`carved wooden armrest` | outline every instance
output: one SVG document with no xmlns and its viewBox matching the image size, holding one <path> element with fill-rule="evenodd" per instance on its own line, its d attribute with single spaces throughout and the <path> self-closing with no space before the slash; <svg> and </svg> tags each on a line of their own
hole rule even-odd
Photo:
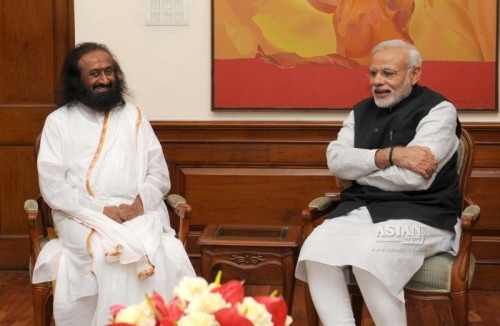
<svg viewBox="0 0 500 326">
<path fill-rule="evenodd" d="M 185 198 L 180 195 L 176 194 L 171 194 L 166 197 L 166 200 L 168 204 L 175 208 L 180 204 L 185 204 L 186 202 Z"/>
<path fill-rule="evenodd" d="M 306 237 L 311 233 L 317 223 L 326 215 L 338 206 L 340 198 L 339 194 L 329 194 L 326 196 L 318 197 L 312 200 L 309 204 L 307 208 L 302 211 L 302 216 L 305 233 Z"/>
<path fill-rule="evenodd" d="M 452 267 L 452 271 L 451 288 L 452 292 L 456 292 L 463 291 L 465 287 L 467 287 L 469 283 L 469 275 L 471 240 L 471 232 L 475 225 L 478 221 L 480 216 L 480 208 L 476 205 L 470 205 L 462 212 L 461 223 L 462 232 L 460 240 L 459 250 Z"/>
<path fill-rule="evenodd" d="M 171 194 L 165 197 L 165 201 L 172 211 L 178 216 L 180 220 L 174 222 L 177 227 L 178 238 L 180 239 L 185 247 L 187 238 L 190 228 L 190 216 L 192 208 L 187 202 L 185 198 L 180 195 L 176 194 Z"/>
<path fill-rule="evenodd" d="M 476 205 L 469 205 L 462 213 L 461 224 L 462 232 L 469 232 L 472 230 L 479 219 L 480 213 L 480 207 Z"/>
<path fill-rule="evenodd" d="M 41 250 L 41 246 L 39 233 L 38 226 L 38 205 L 37 201 L 32 199 L 25 200 L 24 206 L 25 212 L 26 212 L 29 224 L 29 236 L 31 244 L 31 259 L 32 259 L 31 263 L 33 266 Z"/>
<path fill-rule="evenodd" d="M 185 198 L 180 195 L 176 194 L 171 194 L 166 197 L 165 200 L 167 204 L 168 205 L 172 207 L 177 215 L 182 219 L 191 211 L 191 206 L 187 204 L 187 202 Z"/>
</svg>

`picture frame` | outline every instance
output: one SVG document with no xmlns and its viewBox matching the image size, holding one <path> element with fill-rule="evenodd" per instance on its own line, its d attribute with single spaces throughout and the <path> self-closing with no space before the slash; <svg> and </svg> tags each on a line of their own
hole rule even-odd
<svg viewBox="0 0 500 326">
<path fill-rule="evenodd" d="M 398 2 L 398 8 L 385 8 L 385 0 L 370 0 L 347 5 L 350 0 L 338 0 L 338 6 L 327 6 L 332 1 L 322 0 L 270 0 L 266 1 L 250 0 L 211 0 L 212 54 L 212 111 L 242 110 L 348 110 L 357 102 L 372 95 L 367 75 L 371 48 L 381 40 L 398 38 L 413 42 L 423 57 L 421 85 L 426 86 L 444 95 L 460 110 L 483 111 L 498 111 L 498 40 L 499 0 L 457 0 L 451 8 L 449 2 L 404 0 Z M 353 32 L 353 25 L 359 30 Z"/>
</svg>

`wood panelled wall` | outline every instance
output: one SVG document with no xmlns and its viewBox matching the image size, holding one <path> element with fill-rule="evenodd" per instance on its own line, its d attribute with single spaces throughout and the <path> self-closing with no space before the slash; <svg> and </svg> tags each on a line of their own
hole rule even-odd
<svg viewBox="0 0 500 326">
<path fill-rule="evenodd" d="M 10 268 L 15 269 L 27 267 L 28 243 L 26 237 L 27 227 L 23 212 L 23 202 L 27 197 L 38 193 L 37 177 L 34 162 L 33 141 L 41 129 L 46 116 L 54 107 L 55 87 L 57 76 L 65 56 L 74 43 L 73 0 L 46 0 L 42 1 L 24 0 L 0 0 L 0 216 L 0 269 Z"/>
</svg>

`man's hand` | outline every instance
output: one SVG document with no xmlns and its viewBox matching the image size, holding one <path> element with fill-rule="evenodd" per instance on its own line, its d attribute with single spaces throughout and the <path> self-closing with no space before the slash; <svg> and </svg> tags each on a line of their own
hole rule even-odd
<svg viewBox="0 0 500 326">
<path fill-rule="evenodd" d="M 133 219 L 136 217 L 144 214 L 144 210 L 142 200 L 138 195 L 131 205 L 123 204 L 119 205 L 118 210 L 119 217 L 120 217 L 122 221 L 128 221 Z"/>
<path fill-rule="evenodd" d="M 103 214 L 118 223 L 120 224 L 124 221 L 120 218 L 119 211 L 119 210 L 117 206 L 105 206 L 103 210 Z"/>
<path fill-rule="evenodd" d="M 418 146 L 411 146 L 407 147 L 395 147 L 393 150 L 392 161 L 393 159 L 394 164 L 402 168 L 407 169 L 421 175 L 423 178 L 428 179 L 432 176 L 435 171 L 437 167 L 437 162 L 432 152 L 428 147 Z"/>
<path fill-rule="evenodd" d="M 341 192 L 353 186 L 353 181 L 349 180 L 345 180 L 337 178 L 336 179 L 336 184 L 339 191 Z"/>
</svg>

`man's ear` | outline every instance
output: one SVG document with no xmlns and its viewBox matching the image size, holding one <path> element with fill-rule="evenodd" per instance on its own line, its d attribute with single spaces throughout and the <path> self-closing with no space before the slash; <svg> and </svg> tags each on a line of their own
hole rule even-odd
<svg viewBox="0 0 500 326">
<path fill-rule="evenodd" d="M 417 67 L 412 68 L 411 75 L 410 74 L 411 80 L 412 85 L 413 85 L 417 84 L 421 77 L 422 69 L 420 66 L 415 66 Z"/>
</svg>

